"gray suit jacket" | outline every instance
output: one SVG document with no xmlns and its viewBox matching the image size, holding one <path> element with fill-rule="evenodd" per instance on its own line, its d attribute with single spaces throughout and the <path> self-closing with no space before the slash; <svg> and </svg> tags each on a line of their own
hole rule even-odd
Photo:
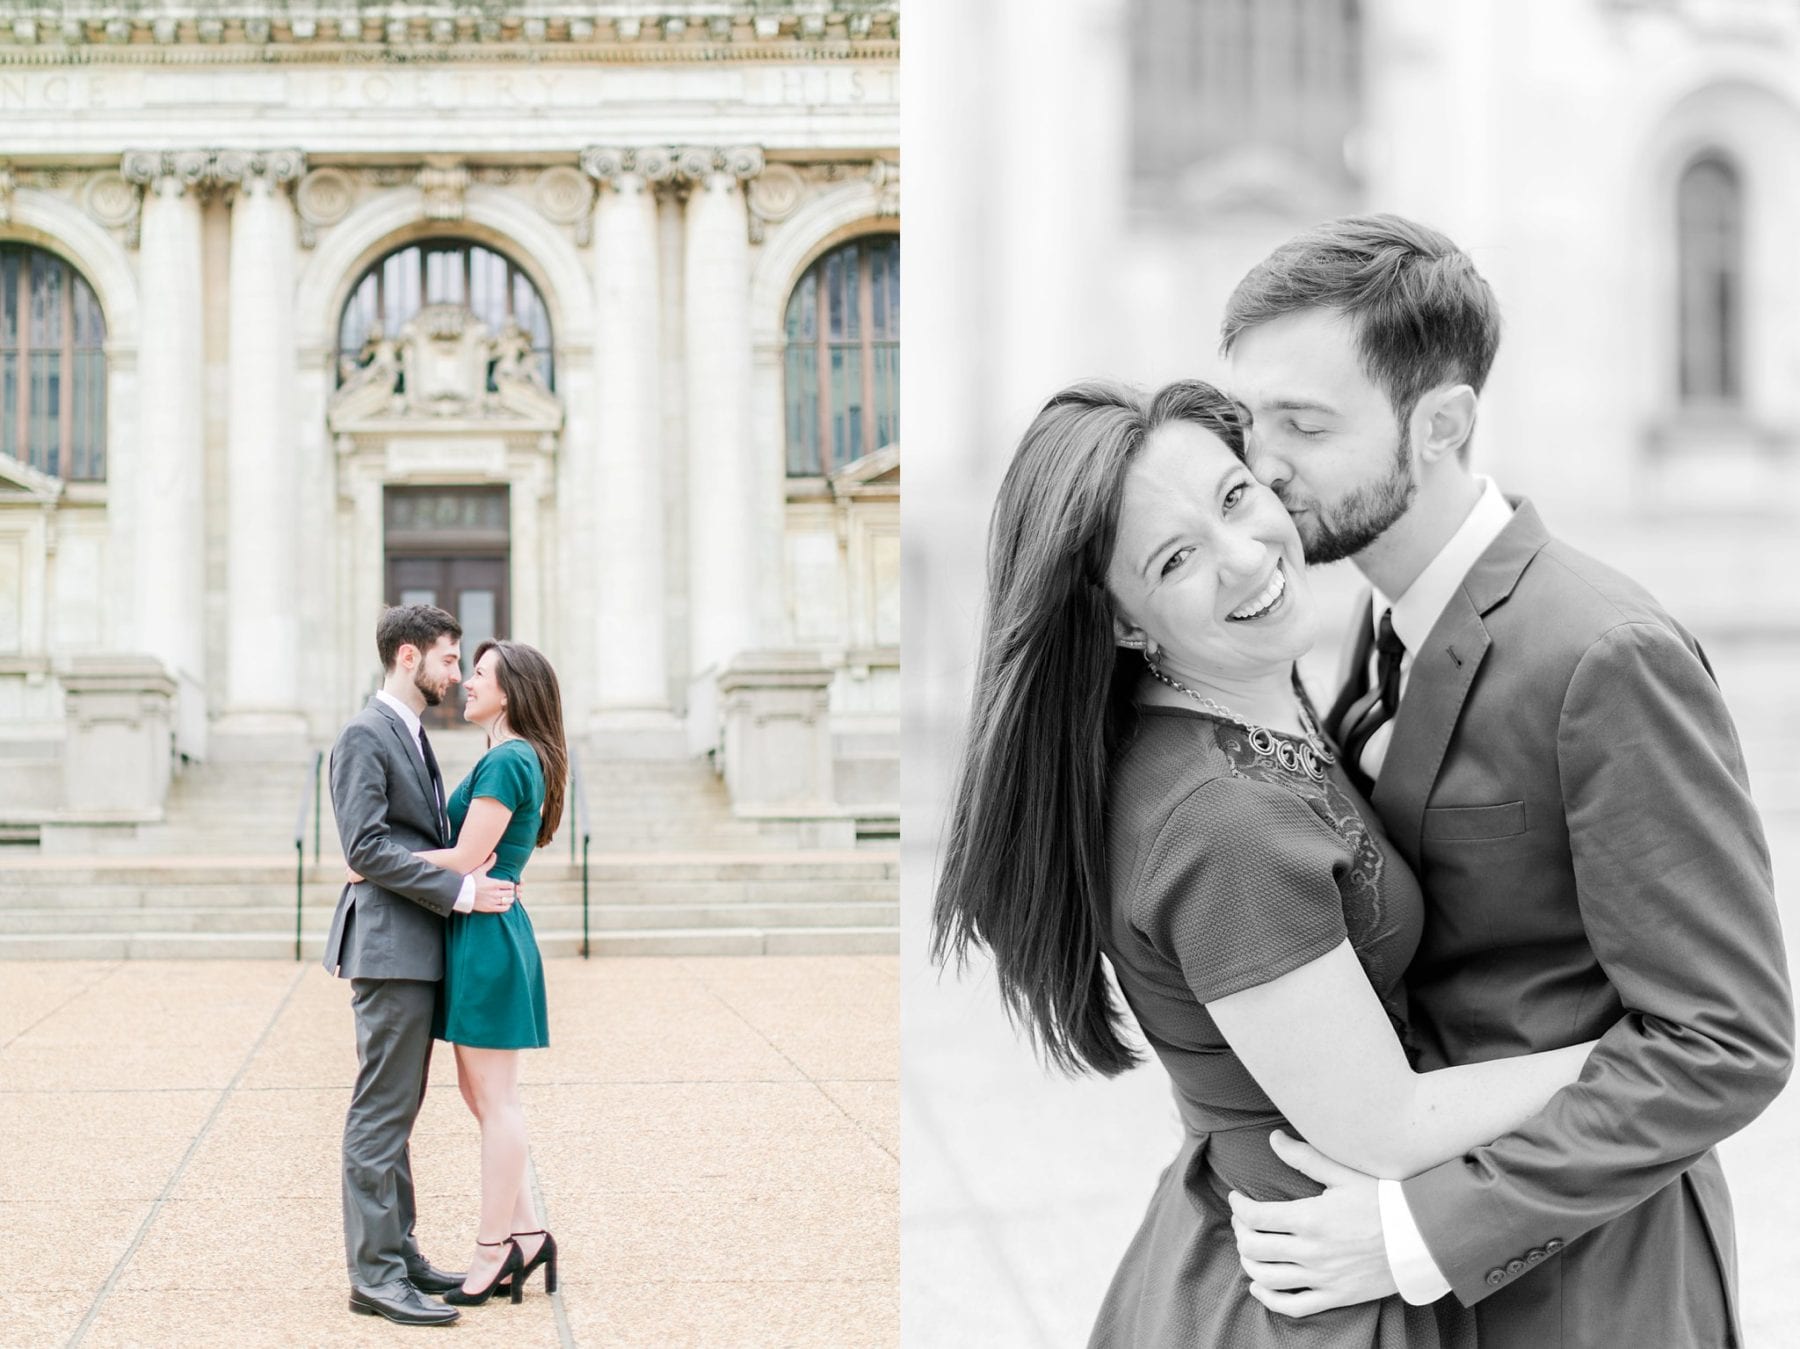
<svg viewBox="0 0 1800 1349">
<path fill-rule="evenodd" d="M 1671 1346 L 1739 1342 L 1731 1207 L 1713 1146 L 1755 1118 L 1786 1082 L 1793 1053 L 1793 1012 L 1768 856 L 1733 725 L 1700 646 L 1635 583 L 1551 538 L 1530 504 L 1521 502 L 1510 524 L 1477 562 L 1416 656 L 1372 803 L 1427 893 L 1427 928 L 1407 979 L 1422 1070 L 1601 1039 L 1581 1078 L 1517 1131 L 1405 1182 L 1405 1196 L 1431 1252 L 1461 1301 L 1476 1308 L 1482 1349 L 1602 1345 Z"/>
<path fill-rule="evenodd" d="M 329 784 L 344 858 L 366 880 L 344 886 L 325 945 L 324 967 L 345 978 L 442 979 L 445 921 L 461 891 L 462 877 L 413 856 L 418 851 L 447 846 L 428 772 L 402 718 L 375 696 L 341 731 L 331 755 Z"/>
</svg>

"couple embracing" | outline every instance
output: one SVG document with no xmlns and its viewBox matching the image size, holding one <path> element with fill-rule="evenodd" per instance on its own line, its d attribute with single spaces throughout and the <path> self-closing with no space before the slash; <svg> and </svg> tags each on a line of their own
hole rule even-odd
<svg viewBox="0 0 1800 1349">
<path fill-rule="evenodd" d="M 1058 1066 L 1114 1075 L 1135 1063 L 1104 966 L 1172 1081 L 1184 1137 L 1113 1280 L 1091 1336 L 1097 1346 L 1692 1347 L 1740 1344 L 1731 1205 L 1714 1147 L 1767 1106 L 1790 1072 L 1794 1021 L 1768 859 L 1735 731 L 1700 645 L 1637 584 L 1555 539 L 1533 508 L 1468 467 L 1480 393 L 1499 344 L 1496 300 L 1465 254 L 1440 233 L 1391 215 L 1333 221 L 1283 245 L 1239 283 L 1222 323 L 1232 391 L 1185 380 L 1150 396 L 1108 383 L 1077 384 L 1049 400 L 1017 448 L 992 519 L 986 637 L 933 920 L 939 958 L 990 947 L 1003 997 Z M 1319 717 L 1294 672 L 1318 625 L 1306 566 L 1348 557 L 1371 585 L 1335 699 Z"/>
<path fill-rule="evenodd" d="M 486 732 L 487 749 L 468 776 L 448 793 L 421 716 L 461 681 L 460 627 L 451 614 L 430 604 L 388 608 L 376 628 L 384 684 L 337 738 L 330 764 L 331 797 L 349 876 L 327 937 L 324 966 L 351 984 L 359 1067 L 343 1136 L 343 1206 L 351 1311 L 406 1324 L 445 1324 L 498 1291 L 518 1303 L 529 1275 L 543 1265 L 546 1292 L 556 1292 L 557 1244 L 539 1221 L 527 1181 L 526 1136 L 518 1089 L 519 1050 L 548 1045 L 544 970 L 517 884 L 532 850 L 549 842 L 559 821 L 569 763 L 557 679 L 542 654 L 522 642 L 486 641 L 477 649 L 466 691 L 465 718 Z M 409 1138 L 424 1097 L 433 1038 L 453 1044 L 459 1088 L 481 1132 L 481 1202 L 472 1255 L 465 1273 L 433 1267 L 417 1244 Z"/>
</svg>

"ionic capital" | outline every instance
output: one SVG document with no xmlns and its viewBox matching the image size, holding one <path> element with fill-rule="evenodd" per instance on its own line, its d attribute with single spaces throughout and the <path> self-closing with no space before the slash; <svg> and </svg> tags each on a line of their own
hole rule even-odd
<svg viewBox="0 0 1800 1349">
<path fill-rule="evenodd" d="M 672 181 L 676 173 L 675 152 L 665 147 L 596 147 L 583 150 L 579 160 L 582 171 L 600 183 L 618 190 L 625 179 L 635 177 L 655 186 Z"/>
<path fill-rule="evenodd" d="M 716 174 L 729 176 L 744 183 L 761 174 L 765 166 L 765 156 L 760 146 L 742 145 L 725 147 L 683 147 L 674 152 L 676 178 L 691 183 L 703 183 L 707 178 Z"/>
<path fill-rule="evenodd" d="M 305 172 L 304 154 L 298 150 L 250 151 L 223 150 L 214 153 L 210 177 L 219 184 L 237 186 L 245 190 L 265 195 L 299 179 Z"/>
<path fill-rule="evenodd" d="M 179 151 L 128 151 L 122 156 L 120 173 L 128 182 L 147 187 L 164 196 L 180 196 L 190 188 L 202 188 L 209 178 L 213 152 L 205 150 L 183 150 Z"/>
</svg>

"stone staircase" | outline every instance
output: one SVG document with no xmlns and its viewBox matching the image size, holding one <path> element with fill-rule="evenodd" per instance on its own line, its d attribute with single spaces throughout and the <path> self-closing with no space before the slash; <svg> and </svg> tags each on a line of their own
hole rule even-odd
<svg viewBox="0 0 1800 1349">
<path fill-rule="evenodd" d="M 127 833 L 76 835 L 74 852 L 23 846 L 0 847 L 0 958 L 292 958 L 297 920 L 301 955 L 318 957 L 345 873 L 325 785 L 318 860 L 314 860 L 311 813 L 306 817 L 304 863 L 295 854 L 294 831 L 303 795 L 312 800 L 307 764 L 295 762 L 214 762 L 190 768 L 171 789 L 166 822 Z M 703 761 L 632 760 L 584 763 L 589 825 L 586 916 L 589 952 L 599 955 L 892 952 L 898 945 L 898 857 L 889 816 L 874 815 L 875 838 L 856 848 L 808 848 L 804 827 L 733 818 L 722 785 Z M 555 841 L 535 854 L 524 876 L 523 898 L 546 955 L 578 955 L 583 947 L 583 883 L 577 832 L 567 813 Z M 448 784 L 453 787 L 480 754 L 480 739 L 460 730 L 432 736 Z"/>
</svg>

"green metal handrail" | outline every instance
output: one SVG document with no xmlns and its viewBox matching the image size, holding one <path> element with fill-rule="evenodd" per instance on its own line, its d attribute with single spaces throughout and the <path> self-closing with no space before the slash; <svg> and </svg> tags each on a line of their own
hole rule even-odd
<svg viewBox="0 0 1800 1349">
<path fill-rule="evenodd" d="M 570 745 L 571 789 L 569 796 L 570 853 L 572 866 L 576 859 L 576 843 L 579 838 L 580 852 L 583 933 L 581 953 L 585 960 L 590 955 L 589 884 L 589 851 L 591 836 L 588 807 L 578 749 Z"/>
<path fill-rule="evenodd" d="M 308 766 L 307 773 L 312 791 L 310 804 L 304 784 L 297 813 L 294 834 L 294 845 L 296 849 L 296 905 L 294 957 L 297 963 L 301 959 L 302 925 L 304 882 L 304 839 L 309 803 L 312 811 L 315 866 L 320 863 L 322 802 L 322 775 L 323 751 L 315 751 Z"/>
</svg>

